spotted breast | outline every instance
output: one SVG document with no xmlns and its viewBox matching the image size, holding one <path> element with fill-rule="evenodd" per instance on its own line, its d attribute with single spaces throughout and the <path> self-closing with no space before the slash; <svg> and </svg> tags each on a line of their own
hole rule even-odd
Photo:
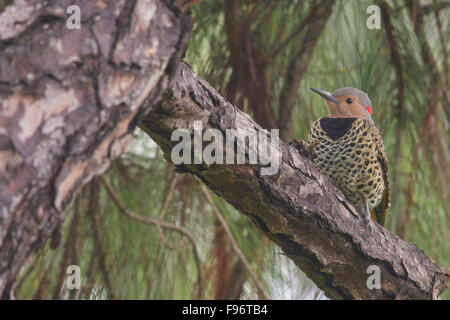
<svg viewBox="0 0 450 320">
<path fill-rule="evenodd" d="M 360 208 L 368 207 L 373 219 L 381 224 L 384 224 L 384 213 L 390 207 L 389 185 L 387 160 L 381 136 L 378 130 L 370 120 L 351 118 L 331 118 L 325 117 L 316 121 L 311 128 L 308 139 L 308 145 L 314 157 L 314 161 L 319 171 L 326 175 L 333 184 L 344 193 L 345 197 L 353 204 Z"/>
</svg>

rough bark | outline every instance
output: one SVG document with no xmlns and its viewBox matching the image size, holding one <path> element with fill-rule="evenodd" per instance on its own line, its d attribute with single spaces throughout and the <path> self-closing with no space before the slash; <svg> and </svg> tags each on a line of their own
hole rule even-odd
<svg viewBox="0 0 450 320">
<path fill-rule="evenodd" d="M 0 297 L 9 298 L 13 282 L 30 255 L 51 237 L 57 242 L 59 227 L 65 217 L 64 211 L 79 189 L 97 175 L 101 174 L 113 159 L 120 155 L 128 145 L 139 117 L 161 96 L 182 57 L 190 30 L 190 21 L 176 8 L 164 0 L 106 1 L 29 1 L 15 0 L 0 12 Z M 74 3 L 81 8 L 81 30 L 72 30 L 66 27 L 66 8 Z"/>
<path fill-rule="evenodd" d="M 378 224 L 360 217 L 353 207 L 346 201 L 342 193 L 331 185 L 316 169 L 311 161 L 292 146 L 280 142 L 280 162 L 278 174 L 261 176 L 261 165 L 180 164 L 177 169 L 195 174 L 207 185 L 241 212 L 249 216 L 264 234 L 277 244 L 331 299 L 435 299 L 446 289 L 449 273 L 430 259 L 415 245 L 404 241 Z M 244 133 L 259 127 L 250 117 L 229 103 L 207 83 L 194 74 L 187 65 L 182 64 L 164 96 L 143 119 L 140 126 L 164 151 L 167 160 L 171 162 L 171 149 L 179 141 L 171 141 L 171 134 L 175 129 L 184 128 L 193 133 L 193 120 L 201 120 L 204 129 L 214 128 L 220 130 L 225 138 L 225 129 L 240 129 Z M 369 275 L 366 268 L 371 265 L 377 265 L 381 271 L 381 289 L 369 290 L 366 285 Z M 227 149 L 224 144 L 224 152 L 235 152 Z M 255 148 L 250 152 L 259 152 Z"/>
</svg>

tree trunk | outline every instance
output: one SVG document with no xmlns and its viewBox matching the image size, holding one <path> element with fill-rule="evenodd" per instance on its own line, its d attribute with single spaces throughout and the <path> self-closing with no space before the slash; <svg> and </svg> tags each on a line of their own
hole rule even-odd
<svg viewBox="0 0 450 320">
<path fill-rule="evenodd" d="M 184 52 L 191 27 L 190 21 L 181 11 L 164 0 L 139 1 L 78 1 L 81 16 L 81 29 L 69 29 L 66 23 L 70 15 L 65 12 L 72 1 L 16 1 L 8 5 L 0 13 L 0 297 L 9 298 L 13 288 L 13 283 L 28 258 L 52 236 L 54 246 L 58 242 L 60 226 L 65 218 L 65 209 L 81 187 L 107 169 L 112 159 L 117 158 L 129 144 L 138 119 L 158 100 L 173 75 Z"/>
<path fill-rule="evenodd" d="M 274 242 L 332 299 L 436 299 L 445 290 L 450 273 L 441 268 L 416 246 L 401 239 L 373 221 L 360 217 L 352 205 L 348 203 L 342 193 L 330 184 L 326 178 L 317 171 L 312 162 L 295 148 L 279 141 L 279 171 L 273 175 L 261 175 L 262 166 L 246 164 L 179 164 L 177 169 L 196 175 L 211 189 L 253 220 L 260 230 Z M 171 133 L 177 129 L 184 128 L 193 134 L 193 121 L 201 121 L 204 129 L 218 129 L 225 138 L 227 129 L 240 129 L 243 135 L 259 127 L 250 117 L 229 103 L 207 83 L 201 79 L 185 64 L 181 64 L 165 95 L 142 120 L 140 126 L 162 149 L 167 160 L 171 162 L 171 150 L 179 141 L 171 141 Z M 373 272 L 369 266 L 378 267 L 381 273 L 381 289 L 369 289 L 367 284 Z M 231 152 L 235 155 L 235 150 L 228 150 L 224 143 L 224 154 Z M 250 151 L 259 153 L 258 145 Z"/>
</svg>

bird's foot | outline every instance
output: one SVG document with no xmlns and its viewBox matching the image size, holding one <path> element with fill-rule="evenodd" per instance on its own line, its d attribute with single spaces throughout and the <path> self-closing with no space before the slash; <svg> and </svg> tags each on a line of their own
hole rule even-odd
<svg viewBox="0 0 450 320">
<path fill-rule="evenodd" d="M 294 139 L 294 140 L 288 143 L 288 145 L 292 146 L 295 148 L 296 148 L 300 155 L 307 158 L 312 161 L 314 157 L 306 141 L 302 140 Z"/>
</svg>

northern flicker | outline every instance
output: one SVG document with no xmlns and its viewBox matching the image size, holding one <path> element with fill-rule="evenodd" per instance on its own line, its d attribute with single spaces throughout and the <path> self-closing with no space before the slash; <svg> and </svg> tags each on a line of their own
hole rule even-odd
<svg viewBox="0 0 450 320">
<path fill-rule="evenodd" d="M 372 111 L 372 104 L 367 94 L 359 89 L 348 87 L 337 89 L 333 94 L 326 91 L 313 88 L 311 89 L 324 98 L 329 112 L 328 117 L 321 118 L 314 122 L 310 131 L 307 144 L 313 156 L 314 161 L 319 171 L 325 175 L 336 187 L 342 191 L 347 199 L 368 218 L 371 218 L 384 226 L 385 212 L 390 206 L 390 191 L 388 173 L 388 162 L 380 132 L 375 126 L 371 117 Z"/>
</svg>

